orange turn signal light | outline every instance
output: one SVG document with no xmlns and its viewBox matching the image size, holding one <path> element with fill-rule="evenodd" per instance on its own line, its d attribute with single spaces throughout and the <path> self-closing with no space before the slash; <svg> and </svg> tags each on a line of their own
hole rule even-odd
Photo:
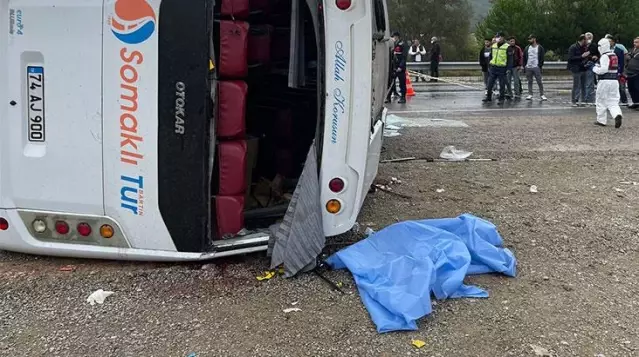
<svg viewBox="0 0 639 357">
<path fill-rule="evenodd" d="M 329 213 L 334 214 L 338 213 L 341 209 L 341 205 L 340 201 L 335 199 L 330 199 L 326 204 L 326 208 Z"/>
<path fill-rule="evenodd" d="M 107 224 L 105 224 L 100 227 L 100 235 L 104 238 L 112 238 L 114 235 L 114 228 Z"/>
</svg>

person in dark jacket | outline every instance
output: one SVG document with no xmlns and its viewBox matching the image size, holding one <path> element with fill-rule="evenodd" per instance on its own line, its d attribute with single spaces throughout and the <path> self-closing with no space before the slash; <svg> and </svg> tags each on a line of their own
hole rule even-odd
<svg viewBox="0 0 639 357">
<path fill-rule="evenodd" d="M 395 32 L 392 37 L 394 41 L 393 47 L 393 51 L 391 59 L 391 72 L 399 82 L 400 92 L 400 100 L 397 102 L 401 104 L 406 103 L 406 66 L 409 46 L 401 39 L 399 32 Z M 388 104 L 390 101 L 391 91 L 389 91 L 386 101 Z M 394 86 L 394 79 L 393 84 Z"/>
<path fill-rule="evenodd" d="M 626 79 L 624 75 L 624 64 L 625 54 L 623 49 L 619 46 L 617 46 L 618 40 L 618 36 L 607 35 L 606 38 L 610 41 L 612 50 L 614 48 L 614 52 L 618 59 L 618 77 L 619 85 L 620 101 L 622 105 L 628 105 L 628 99 L 626 91 Z"/>
<path fill-rule="evenodd" d="M 581 98 L 581 102 L 585 103 L 587 95 L 586 90 L 587 72 L 590 72 L 586 68 L 585 61 L 591 53 L 586 50 L 586 36 L 582 34 L 579 37 L 577 42 L 570 46 L 568 53 L 568 68 L 571 72 L 573 76 L 572 101 L 573 106 L 578 106 Z"/>
<path fill-rule="evenodd" d="M 586 91 L 586 96 L 585 103 L 590 104 L 594 103 L 595 90 L 595 86 L 597 77 L 592 70 L 593 66 L 599 61 L 600 56 L 598 48 L 597 41 L 594 41 L 594 35 L 589 32 L 585 34 L 586 38 L 587 51 L 589 54 L 585 60 L 585 65 L 587 70 Z"/>
<path fill-rule="evenodd" d="M 508 87 L 507 89 L 509 97 L 513 97 L 513 92 L 512 88 L 514 85 L 514 97 L 517 99 L 521 98 L 522 87 L 521 83 L 520 74 L 523 64 L 523 52 L 521 48 L 516 43 L 516 38 L 512 36 L 507 39 L 510 45 L 509 50 L 511 58 L 510 57 L 511 64 L 509 67 L 507 74 L 507 79 Z"/>
<path fill-rule="evenodd" d="M 483 78 L 484 82 L 484 87 L 486 91 L 488 86 L 489 71 L 488 73 L 489 68 L 489 64 L 492 50 L 491 48 L 492 44 L 492 39 L 488 38 L 484 40 L 484 46 L 479 52 L 479 58 L 478 56 L 479 63 L 482 69 Z"/>
<path fill-rule="evenodd" d="M 430 68 L 431 82 L 436 82 L 439 75 L 439 64 L 441 61 L 441 47 L 437 37 L 432 37 L 431 42 L 432 46 L 430 56 Z"/>
<path fill-rule="evenodd" d="M 639 37 L 634 39 L 633 46 L 632 50 L 626 55 L 625 62 L 625 75 L 627 78 L 628 90 L 630 94 L 632 100 L 632 104 L 627 107 L 633 109 L 639 109 Z"/>
<path fill-rule="evenodd" d="M 525 100 L 533 100 L 533 77 L 534 77 L 539 87 L 540 97 L 542 101 L 546 101 L 548 99 L 544 94 L 544 89 L 542 79 L 542 69 L 544 64 L 545 50 L 538 42 L 536 36 L 531 34 L 528 38 L 529 45 L 525 47 L 523 54 L 523 60 L 528 86 L 528 95 Z"/>
</svg>

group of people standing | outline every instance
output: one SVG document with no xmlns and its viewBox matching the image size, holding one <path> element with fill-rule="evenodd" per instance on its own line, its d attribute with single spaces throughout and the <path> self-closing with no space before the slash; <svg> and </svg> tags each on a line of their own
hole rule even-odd
<svg viewBox="0 0 639 357">
<path fill-rule="evenodd" d="M 577 106 L 592 104 L 594 99 L 597 110 L 597 120 L 595 124 L 601 126 L 607 126 L 608 112 L 614 119 L 616 129 L 622 125 L 622 112 L 619 105 L 626 105 L 631 109 L 639 109 L 639 37 L 634 39 L 632 50 L 628 51 L 626 47 L 621 44 L 617 36 L 607 35 L 595 44 L 593 33 L 587 33 L 579 36 L 576 42 L 569 49 L 568 69 L 573 73 L 572 105 Z M 628 103 L 627 89 L 633 103 Z"/>
<path fill-rule="evenodd" d="M 572 100 L 573 106 L 580 106 L 594 103 L 595 93 L 595 86 L 598 77 L 592 69 L 600 61 L 601 55 L 598 44 L 593 42 L 594 36 L 591 32 L 579 36 L 578 40 L 568 50 L 568 69 L 573 73 L 573 81 Z M 617 57 L 617 80 L 619 84 L 619 97 L 621 105 L 627 105 L 635 109 L 639 108 L 639 37 L 634 40 L 633 47 L 630 51 L 620 42 L 618 37 L 607 34 L 604 38 L 610 43 L 610 49 Z M 630 92 L 632 104 L 628 104 L 628 96 L 626 90 Z"/>
<path fill-rule="evenodd" d="M 430 59 L 430 82 L 436 82 L 439 75 L 439 65 L 442 60 L 441 47 L 437 37 L 431 37 L 431 48 L 427 52 L 425 46 L 421 45 L 418 39 L 413 40 L 408 52 L 409 60 L 413 62 L 423 62 L 428 56 Z M 415 77 L 415 82 L 419 82 L 420 79 L 425 82 L 425 78 L 418 76 Z M 422 73 L 419 70 L 418 73 Z"/>
<path fill-rule="evenodd" d="M 406 102 L 406 82 L 407 70 L 406 65 L 407 61 L 422 62 L 426 57 L 428 52 L 424 46 L 416 39 L 409 45 L 402 39 L 399 32 L 394 32 L 392 35 L 391 72 L 389 78 L 389 85 L 390 89 L 387 94 L 386 103 L 390 103 L 392 95 L 399 97 L 398 103 L 402 104 Z M 439 76 L 439 63 L 442 61 L 441 48 L 437 37 L 431 37 L 430 62 L 430 81 L 435 81 Z M 400 94 L 396 90 L 396 82 L 399 81 Z M 419 75 L 414 81 L 419 81 Z"/>
<path fill-rule="evenodd" d="M 525 74 L 528 84 L 528 94 L 525 100 L 533 100 L 533 79 L 535 79 L 539 89 L 540 100 L 546 101 L 542 78 L 542 69 L 544 64 L 545 50 L 538 42 L 536 35 L 529 35 L 528 40 L 529 44 L 523 49 L 518 45 L 515 37 L 507 37 L 502 33 L 497 33 L 494 37 L 485 39 L 484 46 L 479 53 L 479 64 L 481 65 L 484 78 L 485 94 L 484 102 L 492 102 L 495 86 L 499 85 L 499 94 L 498 103 L 503 104 L 505 100 L 519 99 L 522 95 L 521 75 Z"/>
</svg>

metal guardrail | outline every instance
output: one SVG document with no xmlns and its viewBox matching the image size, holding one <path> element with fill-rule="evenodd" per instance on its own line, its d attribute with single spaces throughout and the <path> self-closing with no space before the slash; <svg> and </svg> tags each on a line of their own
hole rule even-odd
<svg viewBox="0 0 639 357">
<path fill-rule="evenodd" d="M 481 69 L 480 65 L 476 62 L 440 62 L 439 65 L 439 69 L 442 70 L 454 71 L 459 70 L 479 70 Z M 563 61 L 545 61 L 543 68 L 545 69 L 558 70 L 562 70 L 567 68 L 567 62 Z M 430 62 L 407 62 L 407 68 L 410 70 L 430 70 Z"/>
</svg>

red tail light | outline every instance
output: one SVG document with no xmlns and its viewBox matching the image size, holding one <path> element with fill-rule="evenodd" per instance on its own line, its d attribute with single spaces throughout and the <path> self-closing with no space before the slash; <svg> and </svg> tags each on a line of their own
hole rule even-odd
<svg viewBox="0 0 639 357">
<path fill-rule="evenodd" d="M 350 8 L 351 6 L 351 0 L 336 0 L 336 6 L 341 10 L 346 10 Z"/>
<path fill-rule="evenodd" d="M 1 218 L 0 216 L 0 230 L 3 231 L 8 230 L 9 226 L 9 225 L 8 221 L 4 218 Z"/>
<path fill-rule="evenodd" d="M 329 187 L 332 192 L 337 193 L 341 192 L 344 189 L 345 185 L 344 181 L 342 179 L 338 178 L 333 178 L 329 183 Z"/>
<path fill-rule="evenodd" d="M 66 222 L 62 221 L 57 221 L 55 224 L 55 229 L 58 234 L 64 235 L 69 233 L 70 229 L 69 230 L 69 226 Z"/>
<path fill-rule="evenodd" d="M 89 224 L 85 223 L 79 223 L 77 227 L 77 230 L 80 235 L 85 237 L 90 235 L 92 231 L 91 227 Z"/>
</svg>

